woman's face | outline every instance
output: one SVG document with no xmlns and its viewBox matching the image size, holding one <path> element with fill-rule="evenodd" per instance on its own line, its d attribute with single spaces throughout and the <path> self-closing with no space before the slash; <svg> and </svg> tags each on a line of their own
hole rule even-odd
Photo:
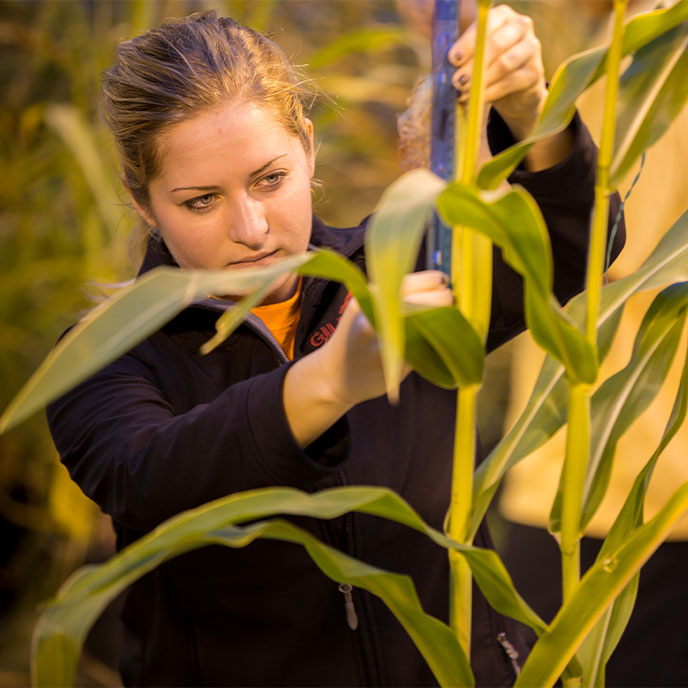
<svg viewBox="0 0 688 688">
<path fill-rule="evenodd" d="M 161 160 L 160 172 L 149 184 L 150 211 L 138 208 L 148 223 L 158 228 L 170 252 L 181 267 L 230 270 L 267 265 L 280 258 L 306 250 L 310 237 L 312 218 L 310 181 L 313 173 L 313 155 L 306 153 L 300 139 L 286 131 L 270 112 L 253 104 L 235 101 L 174 125 L 160 136 L 158 152 Z M 266 302 L 278 302 L 290 298 L 295 288 L 297 276 L 287 275 L 276 283 Z M 308 120 L 309 132 L 312 141 L 312 125 Z"/>
</svg>

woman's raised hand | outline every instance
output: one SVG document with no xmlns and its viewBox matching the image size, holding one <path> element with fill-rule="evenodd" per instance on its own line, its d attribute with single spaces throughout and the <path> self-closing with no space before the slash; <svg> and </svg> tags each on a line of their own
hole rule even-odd
<svg viewBox="0 0 688 688">
<path fill-rule="evenodd" d="M 484 82 L 485 86 L 485 102 L 491 104 L 505 121 L 516 138 L 523 139 L 529 134 L 538 118 L 547 94 L 540 42 L 535 34 L 532 21 L 529 17 L 519 14 L 505 4 L 490 9 L 488 16 Z M 449 59 L 457 68 L 453 78 L 454 85 L 460 92 L 460 101 L 466 101 L 473 72 L 476 32 L 475 21 L 465 30 L 449 52 Z"/>
</svg>

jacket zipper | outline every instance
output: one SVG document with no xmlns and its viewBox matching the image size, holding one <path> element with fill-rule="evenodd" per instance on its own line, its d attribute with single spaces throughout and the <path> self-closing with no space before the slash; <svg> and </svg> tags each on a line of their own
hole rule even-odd
<svg viewBox="0 0 688 688">
<path fill-rule="evenodd" d="M 347 583 L 343 583 L 338 586 L 338 590 L 344 595 L 345 612 L 346 616 L 347 624 L 351 630 L 356 630 L 358 627 L 358 616 L 356 611 L 352 594 L 353 585 Z"/>
<path fill-rule="evenodd" d="M 343 594 L 344 598 L 345 612 L 347 624 L 351 630 L 356 630 L 359 625 L 359 621 L 353 597 L 353 586 L 349 583 L 343 583 L 338 586 L 339 592 Z M 354 556 L 353 540 L 351 536 L 351 514 L 347 513 L 342 516 L 344 523 L 344 527 L 345 541 L 338 543 L 342 548 L 351 555 Z M 343 471 L 336 472 L 338 480 L 341 486 L 346 486 L 348 482 Z"/>
<path fill-rule="evenodd" d="M 356 642 L 360 649 L 360 656 L 363 664 L 362 668 L 365 678 L 365 685 L 386 685 L 375 647 L 375 641 L 372 636 L 371 624 L 366 615 L 371 613 L 366 604 L 366 600 L 358 596 L 358 607 L 354 606 L 355 593 L 351 585 L 342 589 L 341 585 L 339 589 L 345 596 L 345 610 L 347 614 L 347 625 L 353 630 L 351 623 L 353 615 L 350 620 L 349 614 L 355 613 L 356 624 L 355 628 L 359 630 L 356 636 Z M 344 545 L 345 549 L 351 556 L 358 557 L 353 528 L 353 513 L 349 512 L 343 516 L 346 541 Z M 337 472 L 338 481 L 342 487 L 349 484 L 347 477 L 343 470 Z M 347 599 L 346 591 L 350 594 L 350 599 Z M 346 605 L 350 602 L 350 606 Z"/>
<path fill-rule="evenodd" d="M 505 631 L 500 631 L 497 636 L 497 641 L 501 646 L 508 659 L 509 660 L 517 678 L 520 674 L 520 666 L 518 662 L 519 654 L 507 637 Z"/>
</svg>

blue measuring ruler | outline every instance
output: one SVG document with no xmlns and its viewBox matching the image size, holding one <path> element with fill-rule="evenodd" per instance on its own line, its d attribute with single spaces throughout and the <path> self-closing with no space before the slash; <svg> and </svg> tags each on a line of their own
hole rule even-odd
<svg viewBox="0 0 688 688">
<path fill-rule="evenodd" d="M 432 45 L 432 71 L 433 83 L 430 170 L 445 180 L 453 179 L 455 168 L 455 112 L 457 92 L 453 86 L 451 79 L 454 69 L 448 59 L 448 50 L 459 37 L 459 8 L 460 0 L 435 0 Z M 451 254 L 452 232 L 435 213 L 427 236 L 427 268 L 441 270 L 451 278 Z"/>
</svg>

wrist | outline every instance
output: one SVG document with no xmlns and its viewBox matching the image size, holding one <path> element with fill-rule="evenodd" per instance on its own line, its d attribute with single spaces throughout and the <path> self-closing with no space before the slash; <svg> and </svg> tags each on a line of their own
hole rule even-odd
<svg viewBox="0 0 688 688">
<path fill-rule="evenodd" d="M 332 380 L 323 356 L 323 347 L 295 362 L 286 373 L 283 388 L 283 405 L 287 421 L 297 445 L 302 449 L 309 445 L 327 430 L 355 404 L 350 403 L 339 394 L 336 385 Z"/>
</svg>

